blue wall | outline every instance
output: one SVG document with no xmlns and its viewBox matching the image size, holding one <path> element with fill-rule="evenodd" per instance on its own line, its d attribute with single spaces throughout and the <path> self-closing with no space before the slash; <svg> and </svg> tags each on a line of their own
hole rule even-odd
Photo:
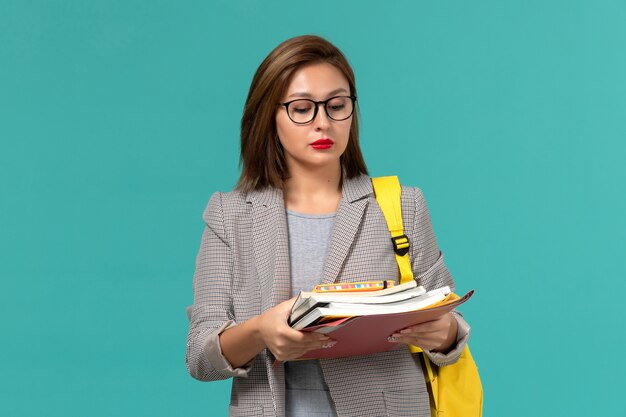
<svg viewBox="0 0 626 417">
<path fill-rule="evenodd" d="M 486 416 L 626 416 L 622 390 L 625 367 L 621 354 L 626 338 L 619 298 L 626 288 L 626 165 L 626 3 L 619 1 L 519 1 L 375 2 L 177 1 L 3 1 L 0 5 L 0 404 L 2 416 L 218 416 L 227 414 L 229 382 L 199 383 L 187 375 L 184 362 L 187 326 L 184 307 L 192 302 L 191 281 L 202 228 L 201 213 L 212 191 L 231 189 L 238 176 L 238 123 L 251 77 L 263 57 L 284 38 L 306 33 L 324 35 L 343 49 L 356 70 L 362 121 L 362 146 L 372 175 L 399 174 L 404 183 L 422 187 L 428 200 L 437 236 L 460 291 L 476 288 L 476 297 L 461 309 L 473 326 L 472 349 L 483 377 Z"/>
</svg>

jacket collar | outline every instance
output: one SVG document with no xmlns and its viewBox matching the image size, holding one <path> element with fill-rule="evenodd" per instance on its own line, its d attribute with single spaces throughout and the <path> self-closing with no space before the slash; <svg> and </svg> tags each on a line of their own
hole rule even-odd
<svg viewBox="0 0 626 417">
<path fill-rule="evenodd" d="M 342 186 L 342 200 L 351 203 L 359 200 L 373 193 L 373 188 L 370 178 L 363 174 L 351 179 L 344 179 Z M 254 190 L 248 193 L 246 197 L 246 202 L 254 204 L 258 204 L 266 207 L 279 206 L 284 207 L 283 190 L 272 187 L 266 187 L 259 190 Z"/>
<path fill-rule="evenodd" d="M 373 188 L 371 180 L 367 175 L 361 175 L 351 179 L 344 179 L 342 187 L 342 199 L 349 203 L 353 203 L 369 195 L 373 194 Z"/>
<path fill-rule="evenodd" d="M 260 205 L 265 207 L 284 206 L 283 191 L 280 189 L 268 186 L 262 189 L 250 191 L 246 196 L 246 202 L 255 205 Z"/>
</svg>

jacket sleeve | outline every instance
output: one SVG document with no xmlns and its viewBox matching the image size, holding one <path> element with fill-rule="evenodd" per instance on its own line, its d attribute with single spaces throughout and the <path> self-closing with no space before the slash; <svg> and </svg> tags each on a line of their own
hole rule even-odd
<svg viewBox="0 0 626 417">
<path fill-rule="evenodd" d="M 453 279 L 444 262 L 444 257 L 439 248 L 432 226 L 430 215 L 423 194 L 419 188 L 413 188 L 414 198 L 414 217 L 412 227 L 412 233 L 410 257 L 415 278 L 419 285 L 423 285 L 426 290 L 430 290 L 444 286 L 448 286 L 455 292 L 455 285 Z M 470 327 L 461 314 L 455 311 L 453 314 L 457 321 L 458 327 L 456 343 L 449 352 L 445 353 L 423 350 L 429 359 L 438 366 L 442 366 L 455 363 L 459 358 L 468 341 L 470 333 Z"/>
<path fill-rule="evenodd" d="M 187 369 L 194 378 L 204 381 L 225 379 L 234 376 L 247 376 L 251 366 L 250 362 L 243 368 L 233 368 L 222 354 L 219 342 L 219 334 L 228 328 L 236 325 L 232 309 L 232 284 L 233 258 L 232 249 L 229 244 L 225 226 L 221 193 L 216 193 L 211 197 L 203 216 L 206 225 L 202 237 L 200 249 L 196 259 L 196 267 L 193 281 L 194 301 L 190 314 L 190 324 L 187 343 L 186 360 Z"/>
</svg>

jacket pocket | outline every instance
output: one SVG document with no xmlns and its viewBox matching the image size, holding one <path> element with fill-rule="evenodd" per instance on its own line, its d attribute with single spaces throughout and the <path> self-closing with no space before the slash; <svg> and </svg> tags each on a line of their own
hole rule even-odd
<svg viewBox="0 0 626 417">
<path fill-rule="evenodd" d="M 408 390 L 394 390 L 392 391 L 384 391 L 383 394 L 385 405 L 386 417 L 430 417 L 430 406 L 427 391 L 423 392 Z"/>
<path fill-rule="evenodd" d="M 229 405 L 229 417 L 264 417 L 263 408 L 259 406 L 235 406 Z"/>
</svg>

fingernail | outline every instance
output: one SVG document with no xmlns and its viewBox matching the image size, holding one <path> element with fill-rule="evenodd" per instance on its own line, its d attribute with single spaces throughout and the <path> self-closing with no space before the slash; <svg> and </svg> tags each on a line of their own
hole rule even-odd
<svg viewBox="0 0 626 417">
<path fill-rule="evenodd" d="M 333 341 L 326 343 L 321 347 L 324 348 L 330 348 L 334 346 L 337 342 L 336 341 Z"/>
<path fill-rule="evenodd" d="M 406 334 L 411 332 L 411 330 L 409 329 L 404 329 L 399 332 L 402 334 Z"/>
</svg>

